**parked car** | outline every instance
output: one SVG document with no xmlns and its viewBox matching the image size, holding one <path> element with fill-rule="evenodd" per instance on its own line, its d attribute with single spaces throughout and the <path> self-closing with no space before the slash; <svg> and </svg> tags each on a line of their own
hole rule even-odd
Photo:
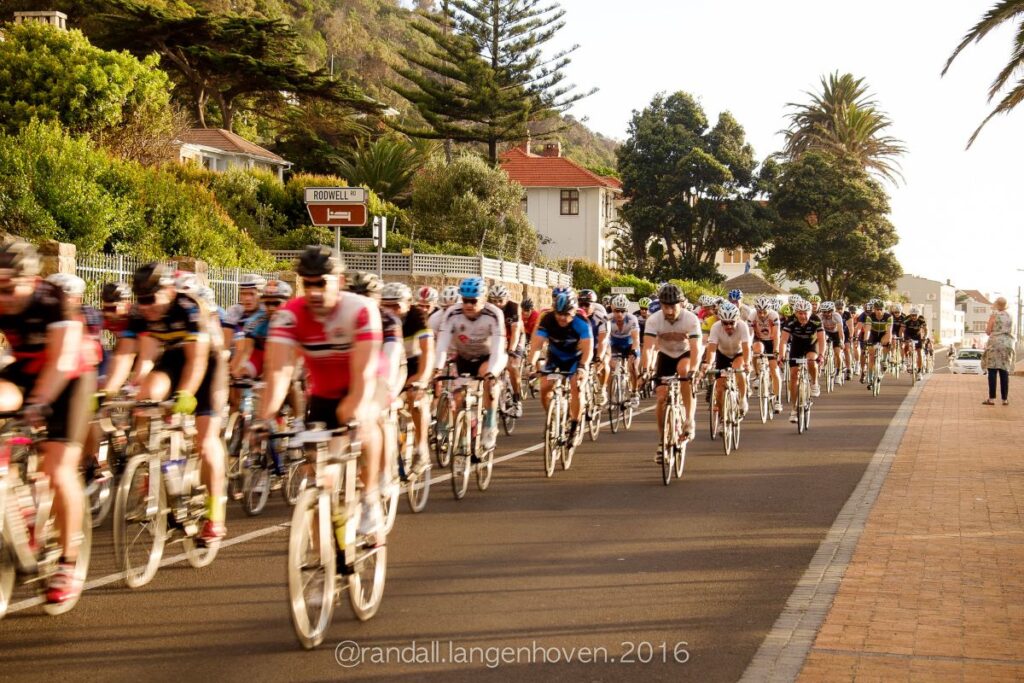
<svg viewBox="0 0 1024 683">
<path fill-rule="evenodd" d="M 978 349 L 962 349 L 957 352 L 955 357 L 950 364 L 950 371 L 954 374 L 983 374 L 982 365 L 982 351 Z"/>
</svg>

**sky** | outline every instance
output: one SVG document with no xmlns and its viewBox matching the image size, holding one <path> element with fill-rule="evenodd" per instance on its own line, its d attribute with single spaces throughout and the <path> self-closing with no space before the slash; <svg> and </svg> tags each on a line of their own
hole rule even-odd
<svg viewBox="0 0 1024 683">
<path fill-rule="evenodd" d="M 894 250 L 906 273 L 943 281 L 948 279 L 958 288 L 1005 294 L 1014 307 L 1018 287 L 1024 280 L 1024 211 L 1020 210 L 1024 153 L 1024 107 L 990 122 L 970 150 L 964 151 L 968 138 L 990 110 L 986 89 L 1010 56 L 1012 32 L 1008 26 L 963 52 L 945 77 L 939 77 L 945 62 L 962 37 L 996 0 L 864 0 L 854 3 L 831 0 L 560 0 L 567 24 L 549 45 L 553 49 L 578 44 L 567 78 L 584 90 L 597 86 L 600 92 L 579 102 L 569 113 L 586 120 L 591 129 L 624 141 L 632 111 L 643 109 L 657 92 L 685 90 L 698 98 L 712 122 L 726 109 L 743 125 L 759 159 L 781 148 L 787 103 L 807 101 L 806 91 L 818 90 L 821 76 L 839 70 L 864 79 L 893 123 L 891 134 L 903 140 L 910 151 L 901 162 L 905 183 L 887 187 L 891 197 L 893 222 L 901 240 Z"/>
</svg>

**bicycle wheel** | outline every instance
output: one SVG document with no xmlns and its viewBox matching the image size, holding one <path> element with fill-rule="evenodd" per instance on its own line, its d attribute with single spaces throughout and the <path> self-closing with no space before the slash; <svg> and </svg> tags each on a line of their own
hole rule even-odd
<svg viewBox="0 0 1024 683">
<path fill-rule="evenodd" d="M 300 459 L 290 457 L 287 469 L 286 480 L 284 486 L 282 486 L 282 493 L 289 506 L 294 506 L 302 492 L 310 484 L 309 479 L 306 474 L 305 461 Z"/>
<path fill-rule="evenodd" d="M 759 375 L 758 397 L 759 411 L 762 424 L 767 423 L 771 409 L 768 384 L 770 380 L 764 372 Z"/>
<path fill-rule="evenodd" d="M 510 435 L 514 432 L 517 421 L 514 411 L 514 395 L 507 377 L 503 384 L 503 388 L 500 399 L 499 412 L 501 419 L 503 430 L 506 435 Z"/>
<path fill-rule="evenodd" d="M 269 498 L 270 490 L 270 464 L 267 450 L 269 443 L 265 436 L 250 446 L 249 462 L 243 474 L 242 483 L 242 506 L 248 516 L 257 516 L 263 511 Z"/>
<path fill-rule="evenodd" d="M 544 450 L 544 459 L 545 475 L 549 478 L 553 476 L 556 460 L 560 459 L 561 422 L 560 407 L 560 402 L 557 396 L 552 396 L 547 413 L 545 429 Z"/>
<path fill-rule="evenodd" d="M 682 431 L 681 428 L 677 430 L 678 435 L 676 445 L 673 450 L 673 455 L 675 475 L 677 479 L 681 478 L 684 470 L 687 442 L 682 437 Z"/>
<path fill-rule="evenodd" d="M 436 410 L 436 417 L 434 427 L 434 443 L 435 455 L 438 466 L 445 469 L 450 465 L 452 445 L 452 430 L 454 423 L 453 406 L 449 395 L 445 393 L 439 398 Z"/>
<path fill-rule="evenodd" d="M 733 423 L 733 446 L 734 450 L 738 449 L 740 445 L 741 429 L 742 424 L 742 420 L 738 419 Z"/>
<path fill-rule="evenodd" d="M 673 408 L 669 407 L 665 412 L 665 416 L 663 424 L 662 443 L 662 453 L 661 466 L 663 483 L 666 487 L 670 484 L 673 472 L 675 452 L 676 416 Z"/>
<path fill-rule="evenodd" d="M 384 522 L 384 535 L 389 534 L 393 528 L 397 518 L 398 504 L 401 492 L 400 490 L 398 466 L 397 459 L 402 456 L 399 454 L 393 454 L 389 459 L 390 477 L 388 487 L 381 489 L 381 502 L 383 510 Z"/>
<path fill-rule="evenodd" d="M 194 454 L 187 459 L 184 481 L 185 496 L 189 503 L 189 518 L 193 520 L 201 520 L 205 514 L 205 501 L 207 490 L 205 486 L 201 484 L 199 460 Z M 183 540 L 183 545 L 187 560 L 193 568 L 204 568 L 213 562 L 220 548 L 220 541 L 207 545 L 199 541 L 197 536 L 190 536 L 186 535 Z"/>
<path fill-rule="evenodd" d="M 714 403 L 709 403 L 709 408 L 708 412 L 709 416 L 709 422 L 710 436 L 711 440 L 715 440 L 718 436 L 720 423 L 720 411 L 715 409 Z"/>
<path fill-rule="evenodd" d="M 378 610 L 382 600 L 386 577 L 387 557 L 387 545 L 373 547 L 362 546 L 357 549 L 355 561 L 348 576 L 348 591 L 350 604 L 354 614 L 361 621 L 366 621 L 372 618 Z"/>
<path fill-rule="evenodd" d="M 102 525 L 112 509 L 114 500 L 114 476 L 104 467 L 101 472 L 97 472 L 92 480 L 86 487 L 86 494 L 89 500 L 92 527 L 96 528 Z"/>
<path fill-rule="evenodd" d="M 0 545 L 0 620 L 5 615 L 9 606 L 14 590 L 15 579 L 17 573 L 14 560 L 6 545 Z"/>
<path fill-rule="evenodd" d="M 82 537 L 79 544 L 78 553 L 73 572 L 76 580 L 80 584 L 84 584 L 87 576 L 91 558 L 92 542 L 92 535 L 91 510 L 88 498 L 83 498 L 82 507 Z M 44 603 L 44 611 L 49 615 L 55 616 L 67 613 L 76 606 L 81 597 L 81 592 L 77 597 L 58 604 Z M 51 507 L 49 519 L 45 527 L 56 530 L 56 519 L 55 512 Z M 58 541 L 55 534 L 52 540 L 55 545 Z"/>
<path fill-rule="evenodd" d="M 732 425 L 735 415 L 734 397 L 733 392 L 727 390 L 723 392 L 723 406 L 721 411 L 722 419 L 722 440 L 724 453 L 727 457 L 731 452 L 733 447 L 733 436 Z"/>
<path fill-rule="evenodd" d="M 485 491 L 488 487 L 490 483 L 493 471 L 494 449 L 488 449 L 481 455 L 480 462 L 476 467 L 476 480 L 477 488 L 481 491 Z"/>
<path fill-rule="evenodd" d="M 631 429 L 634 415 L 633 397 L 631 394 L 630 397 L 625 400 L 622 412 L 622 423 L 627 431 Z"/>
<path fill-rule="evenodd" d="M 812 409 L 813 404 L 809 404 L 805 409 L 803 413 L 803 421 L 804 431 L 809 430 L 811 409 Z"/>
<path fill-rule="evenodd" d="M 431 464 L 428 460 L 419 474 L 409 473 L 406 493 L 410 509 L 414 513 L 418 513 L 423 511 L 426 507 L 429 496 L 432 477 L 432 469 Z"/>
<path fill-rule="evenodd" d="M 610 429 L 613 434 L 618 432 L 623 412 L 623 405 L 621 399 L 621 376 L 616 372 L 612 377 L 611 381 L 610 396 L 608 404 L 609 424 Z"/>
<path fill-rule="evenodd" d="M 303 648 L 312 649 L 321 643 L 333 617 L 337 577 L 336 570 L 337 551 L 331 522 L 329 494 L 314 488 L 308 488 L 301 493 L 294 507 L 289 534 L 288 555 L 288 585 L 290 614 L 296 636 Z"/>
<path fill-rule="evenodd" d="M 455 420 L 451 448 L 450 464 L 452 476 L 451 480 L 453 492 L 456 500 L 462 499 L 467 492 L 471 465 L 472 445 L 469 430 L 468 417 L 466 411 L 460 411 Z"/>
<path fill-rule="evenodd" d="M 227 495 L 229 499 L 241 499 L 244 495 L 243 486 L 245 463 L 248 456 L 249 445 L 244 437 L 246 429 L 246 421 L 240 413 L 234 412 L 229 418 L 226 433 L 226 459 Z"/>
<path fill-rule="evenodd" d="M 805 407 L 802 405 L 797 405 L 797 424 L 798 434 L 802 434 L 805 428 L 804 415 Z"/>
<path fill-rule="evenodd" d="M 113 524 L 115 552 L 119 566 L 125 573 L 125 583 L 132 588 L 140 587 L 150 582 L 157 572 L 162 557 L 167 534 L 167 507 L 166 494 L 160 476 L 151 478 L 149 456 L 139 454 L 128 461 L 115 497 Z"/>
</svg>

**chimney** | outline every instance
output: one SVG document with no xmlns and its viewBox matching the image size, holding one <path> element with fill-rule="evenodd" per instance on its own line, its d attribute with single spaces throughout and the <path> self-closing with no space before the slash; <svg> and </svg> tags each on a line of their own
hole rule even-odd
<svg viewBox="0 0 1024 683">
<path fill-rule="evenodd" d="M 561 157 L 561 143 L 556 141 L 557 142 L 549 142 L 544 144 L 544 149 L 540 156 L 547 157 Z"/>
<path fill-rule="evenodd" d="M 532 154 L 531 149 L 531 136 L 529 130 L 527 130 L 525 139 L 518 147 L 521 151 L 525 152 L 528 156 Z"/>
<path fill-rule="evenodd" d="M 67 15 L 59 11 L 20 11 L 14 13 L 14 19 L 16 24 L 32 21 L 48 24 L 62 30 L 67 30 L 66 23 Z"/>
</svg>

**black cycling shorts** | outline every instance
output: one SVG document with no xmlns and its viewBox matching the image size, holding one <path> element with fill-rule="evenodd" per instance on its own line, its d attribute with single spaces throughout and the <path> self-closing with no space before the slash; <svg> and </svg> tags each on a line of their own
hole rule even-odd
<svg viewBox="0 0 1024 683">
<path fill-rule="evenodd" d="M 96 391 L 97 382 L 95 372 L 89 372 L 69 381 L 55 400 L 49 405 L 50 413 L 45 420 L 47 431 L 47 441 L 62 442 L 76 444 L 84 443 L 92 413 L 92 396 Z M 38 376 L 22 372 L 20 366 L 16 363 L 0 372 L 0 379 L 10 382 L 19 388 L 25 401 L 34 387 Z"/>
<path fill-rule="evenodd" d="M 836 348 L 841 348 L 843 345 L 838 332 L 826 332 L 827 343 Z"/>
<path fill-rule="evenodd" d="M 871 331 L 865 343 L 866 346 L 871 346 L 882 343 L 882 339 L 885 333 Z"/>
<path fill-rule="evenodd" d="M 716 349 L 714 362 L 716 370 L 720 371 L 728 369 L 732 367 L 734 362 L 738 356 L 731 358 L 723 354 L 718 350 Z"/>
<path fill-rule="evenodd" d="M 420 356 L 414 356 L 406 358 L 407 379 L 415 376 L 418 374 L 420 366 L 419 364 Z"/>
<path fill-rule="evenodd" d="M 774 346 L 774 339 L 764 340 L 755 338 L 753 343 L 758 343 L 762 344 L 763 348 L 763 353 L 767 355 L 774 354 L 775 351 Z"/>
<path fill-rule="evenodd" d="M 198 417 L 220 415 L 225 404 L 227 385 L 227 365 L 223 360 L 219 352 L 210 352 L 207 368 L 199 388 L 195 395 L 197 406 L 194 414 Z M 179 386 L 184 368 L 184 363 L 177 360 L 182 357 L 174 353 L 170 361 L 166 361 L 167 353 L 154 368 L 153 372 L 162 372 L 169 377 L 173 391 Z"/>
<path fill-rule="evenodd" d="M 810 353 L 816 353 L 816 345 L 815 341 L 803 341 L 794 339 L 790 341 L 789 366 L 796 367 L 795 359 L 805 358 Z"/>
<path fill-rule="evenodd" d="M 689 358 L 691 354 L 689 350 L 676 359 L 658 351 L 656 359 L 655 375 L 659 378 L 670 377 L 676 375 L 679 363 L 684 359 Z"/>
<path fill-rule="evenodd" d="M 485 356 L 473 359 L 466 359 L 460 356 L 456 355 L 455 359 L 456 371 L 458 375 L 468 374 L 474 377 L 478 376 L 480 368 L 489 360 L 490 356 Z"/>
<path fill-rule="evenodd" d="M 556 372 L 561 372 L 568 373 L 570 376 L 575 374 L 579 366 L 579 359 L 575 358 L 564 360 L 555 359 L 549 356 L 546 361 L 541 374 Z"/>
</svg>

